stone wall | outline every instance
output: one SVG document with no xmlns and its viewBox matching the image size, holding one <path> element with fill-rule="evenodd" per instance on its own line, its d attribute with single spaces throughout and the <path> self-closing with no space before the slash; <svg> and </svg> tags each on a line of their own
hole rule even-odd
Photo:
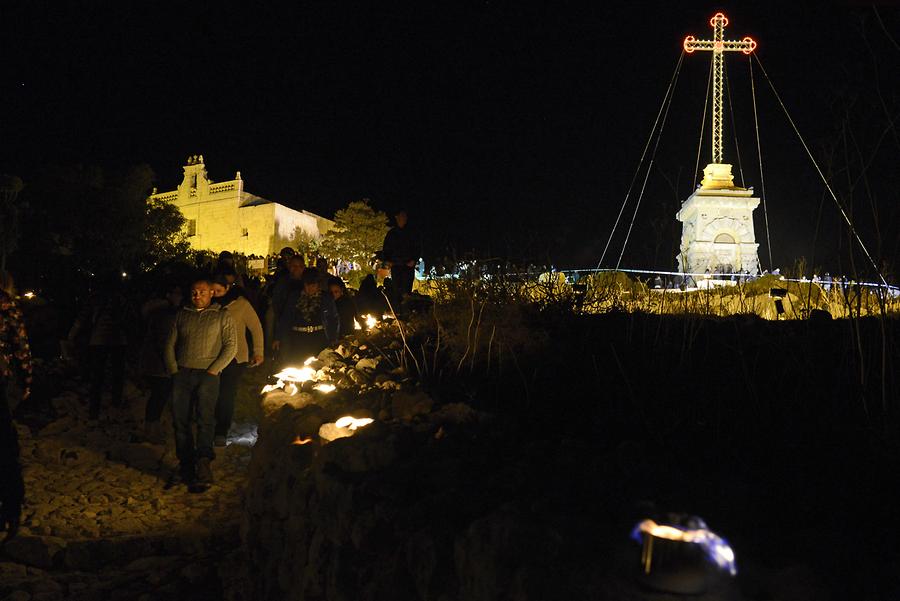
<svg viewBox="0 0 900 601">
<path fill-rule="evenodd" d="M 263 397 L 264 417 L 250 467 L 241 535 L 247 556 L 246 565 L 252 598 L 352 600 L 401 599 L 454 600 L 587 598 L 616 584 L 605 577 L 610 565 L 610 535 L 598 541 L 598 521 L 581 515 L 607 516 L 596 493 L 605 458 L 580 457 L 579 449 L 570 443 L 560 451 L 558 441 L 528 440 L 508 431 L 492 417 L 461 403 L 436 404 L 388 361 L 376 361 L 372 347 L 389 348 L 388 340 L 327 353 L 330 364 L 316 375 L 334 379 L 339 389 L 329 396 L 314 392 L 307 382 L 293 395 L 278 390 Z M 318 436 L 321 425 L 347 414 L 377 418 L 348 437 L 326 442 Z"/>
</svg>

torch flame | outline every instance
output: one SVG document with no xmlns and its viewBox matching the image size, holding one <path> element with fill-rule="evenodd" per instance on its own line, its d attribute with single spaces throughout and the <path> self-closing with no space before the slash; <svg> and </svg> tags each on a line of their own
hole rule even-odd
<svg viewBox="0 0 900 601">
<path fill-rule="evenodd" d="M 304 362 L 304 366 L 308 366 L 313 362 L 317 360 L 317 357 L 313 356 L 309 356 Z"/>
<path fill-rule="evenodd" d="M 275 390 L 282 389 L 284 386 L 284 381 L 280 380 L 275 384 L 269 384 L 264 386 L 261 391 L 261 394 L 265 394 L 271 392 Z"/>
<path fill-rule="evenodd" d="M 346 428 L 352 431 L 358 430 L 357 429 L 371 424 L 374 420 L 370 418 L 355 418 L 351 416 L 344 416 L 334 422 L 336 427 L 341 428 Z"/>
<path fill-rule="evenodd" d="M 366 329 L 370 329 L 374 328 L 377 324 L 377 320 L 374 316 L 370 314 L 360 316 L 364 319 L 366 325 Z"/>
<path fill-rule="evenodd" d="M 305 445 L 313 442 L 313 438 L 302 438 L 298 435 L 297 435 L 294 440 L 291 444 L 294 445 Z"/>
<path fill-rule="evenodd" d="M 287 382 L 304 382 L 314 380 L 316 375 L 316 370 L 308 366 L 305 366 L 301 368 L 287 367 L 280 372 L 274 375 L 274 377 Z"/>
</svg>

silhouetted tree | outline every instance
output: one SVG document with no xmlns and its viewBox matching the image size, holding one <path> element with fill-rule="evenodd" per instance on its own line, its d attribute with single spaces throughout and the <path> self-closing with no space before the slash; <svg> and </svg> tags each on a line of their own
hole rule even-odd
<svg viewBox="0 0 900 601">
<path fill-rule="evenodd" d="M 363 266 L 368 265 L 377 251 L 381 249 L 383 240 L 388 230 L 388 222 L 385 213 L 370 207 L 368 198 L 363 200 L 351 202 L 348 207 L 337 211 L 334 218 L 335 226 L 323 236 L 319 249 L 320 253 L 330 259 L 342 259 L 356 262 Z"/>
</svg>

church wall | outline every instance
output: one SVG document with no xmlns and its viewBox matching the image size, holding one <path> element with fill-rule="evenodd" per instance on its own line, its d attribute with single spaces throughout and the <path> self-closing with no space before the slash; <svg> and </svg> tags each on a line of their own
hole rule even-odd
<svg viewBox="0 0 900 601">
<path fill-rule="evenodd" d="M 276 205 L 274 216 L 275 234 L 280 241 L 292 241 L 296 228 L 299 228 L 308 235 L 318 239 L 321 236 L 316 217 L 313 215 L 305 212 L 301 212 L 282 205 Z M 274 251 L 280 250 L 281 246 Z"/>
<path fill-rule="evenodd" d="M 237 212 L 240 218 L 240 227 L 247 230 L 247 236 L 241 236 L 241 246 L 236 246 L 235 249 L 248 255 L 254 255 L 265 256 L 273 253 L 272 244 L 273 233 L 275 229 L 275 220 L 274 216 L 277 205 L 273 203 L 267 203 L 258 205 L 241 207 Z"/>
<path fill-rule="evenodd" d="M 299 227 L 309 237 L 318 238 L 333 225 L 332 221 L 306 211 L 298 211 L 266 200 L 244 191 L 240 172 L 236 172 L 235 179 L 222 182 L 213 182 L 208 178 L 202 155 L 189 157 L 182 182 L 175 191 L 151 194 L 151 198 L 172 202 L 186 218 L 184 229 L 192 248 L 217 252 L 225 250 L 260 256 L 277 253 L 284 245 L 296 247 L 295 232 Z"/>
</svg>

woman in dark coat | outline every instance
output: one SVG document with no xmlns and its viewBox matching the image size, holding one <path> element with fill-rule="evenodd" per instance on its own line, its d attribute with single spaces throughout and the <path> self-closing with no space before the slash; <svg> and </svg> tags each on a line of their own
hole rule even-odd
<svg viewBox="0 0 900 601">
<path fill-rule="evenodd" d="M 318 355 L 327 345 L 337 342 L 340 324 L 336 305 L 330 293 L 320 290 L 320 274 L 316 268 L 307 268 L 301 278 L 303 289 L 293 306 L 286 307 L 276 325 L 273 346 L 280 354 L 280 363 L 285 367 L 289 366 L 300 367 L 306 358 Z"/>
<path fill-rule="evenodd" d="M 166 289 L 164 297 L 148 300 L 140 310 L 147 327 L 139 358 L 139 370 L 146 379 L 150 389 L 150 395 L 145 410 L 145 437 L 152 442 L 162 442 L 163 436 L 160 421 L 163 410 L 171 395 L 172 389 L 172 379 L 165 366 L 164 355 L 165 343 L 174 324 L 175 316 L 183 301 L 183 294 L 180 286 L 174 284 Z"/>
<path fill-rule="evenodd" d="M 339 337 L 343 337 L 354 333 L 355 323 L 357 322 L 361 323 L 354 297 L 349 294 L 343 281 L 337 277 L 331 277 L 328 281 L 328 288 L 330 293 L 334 299 L 339 317 Z"/>
</svg>

